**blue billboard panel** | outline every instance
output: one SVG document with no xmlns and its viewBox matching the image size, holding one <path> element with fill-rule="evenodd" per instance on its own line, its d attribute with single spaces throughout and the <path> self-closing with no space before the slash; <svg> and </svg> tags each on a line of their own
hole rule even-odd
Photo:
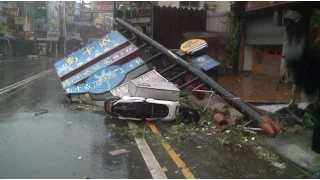
<svg viewBox="0 0 320 180">
<path fill-rule="evenodd" d="M 63 81 L 62 82 L 62 86 L 64 90 L 65 88 L 73 85 L 87 78 L 96 72 L 108 66 L 109 66 L 118 61 L 129 55 L 138 50 L 138 49 L 135 45 L 131 44 L 130 45 L 120 50 L 113 54 L 85 69 L 81 71 L 67 79 Z"/>
<path fill-rule="evenodd" d="M 113 32 L 94 42 L 83 48 L 82 48 L 75 52 L 71 54 L 67 57 L 62 59 L 56 63 L 55 62 L 55 67 L 58 75 L 60 78 L 67 74 L 84 65 L 103 54 L 110 51 L 110 50 L 115 48 L 124 43 L 128 40 L 119 33 L 120 32 L 114 31 Z"/>
<path fill-rule="evenodd" d="M 108 92 L 122 83 L 126 77 L 127 74 L 132 71 L 145 64 L 145 62 L 139 57 L 136 58 L 120 66 L 118 65 L 114 65 L 108 66 L 98 71 L 87 79 L 85 83 L 79 84 L 66 88 L 66 94 L 82 94 L 87 93 L 96 94 L 100 94 Z"/>
<path fill-rule="evenodd" d="M 207 55 L 203 55 L 199 57 L 198 57 L 195 59 L 191 61 L 191 64 L 198 68 L 199 69 L 201 69 L 205 71 L 208 71 L 220 65 L 220 64 L 221 63 L 216 60 L 212 58 Z"/>
</svg>

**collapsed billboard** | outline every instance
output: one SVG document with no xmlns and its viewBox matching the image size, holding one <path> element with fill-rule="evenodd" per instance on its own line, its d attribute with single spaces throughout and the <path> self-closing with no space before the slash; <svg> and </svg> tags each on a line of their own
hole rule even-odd
<svg viewBox="0 0 320 180">
<path fill-rule="evenodd" d="M 83 94 L 87 93 L 92 94 L 103 94 L 120 85 L 125 79 L 128 73 L 144 65 L 145 63 L 139 56 L 138 48 L 118 32 L 114 31 L 109 34 L 81 49 L 75 52 L 55 63 L 55 67 L 63 89 L 65 90 L 66 94 Z"/>
</svg>

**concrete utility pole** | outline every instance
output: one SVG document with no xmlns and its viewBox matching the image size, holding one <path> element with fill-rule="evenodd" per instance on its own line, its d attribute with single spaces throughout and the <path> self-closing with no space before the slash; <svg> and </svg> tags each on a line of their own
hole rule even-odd
<svg viewBox="0 0 320 180">
<path fill-rule="evenodd" d="M 60 37 L 62 38 L 63 44 L 63 55 L 67 54 L 66 53 L 66 29 L 65 14 L 65 2 L 63 1 L 61 1 L 59 5 L 59 8 L 60 20 L 62 28 L 61 27 Z"/>
</svg>

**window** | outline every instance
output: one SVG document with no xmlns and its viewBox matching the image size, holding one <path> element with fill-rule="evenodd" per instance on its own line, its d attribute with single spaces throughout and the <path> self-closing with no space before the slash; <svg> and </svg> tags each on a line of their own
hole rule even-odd
<svg viewBox="0 0 320 180">
<path fill-rule="evenodd" d="M 271 46 L 265 46 L 265 50 L 266 49 L 268 54 L 271 55 L 281 55 L 282 53 L 282 45 L 273 45 Z"/>
<path fill-rule="evenodd" d="M 198 1 L 180 1 L 180 7 L 184 7 L 195 8 L 199 8 L 200 2 Z"/>
</svg>

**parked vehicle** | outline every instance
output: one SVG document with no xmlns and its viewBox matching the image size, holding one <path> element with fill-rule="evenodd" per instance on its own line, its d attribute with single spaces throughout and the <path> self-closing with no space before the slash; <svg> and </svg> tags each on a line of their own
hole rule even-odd
<svg viewBox="0 0 320 180">
<path fill-rule="evenodd" d="M 121 98 L 116 96 L 111 96 L 106 99 L 104 103 L 104 107 L 106 112 L 111 115 L 119 118 L 119 119 L 140 121 L 145 120 L 153 120 L 172 121 L 178 118 L 180 118 L 186 122 L 193 122 L 198 123 L 200 119 L 199 113 L 193 108 L 185 104 L 182 104 L 178 101 L 174 101 L 158 100 L 151 98 L 145 98 L 137 97 L 125 96 Z"/>
</svg>

